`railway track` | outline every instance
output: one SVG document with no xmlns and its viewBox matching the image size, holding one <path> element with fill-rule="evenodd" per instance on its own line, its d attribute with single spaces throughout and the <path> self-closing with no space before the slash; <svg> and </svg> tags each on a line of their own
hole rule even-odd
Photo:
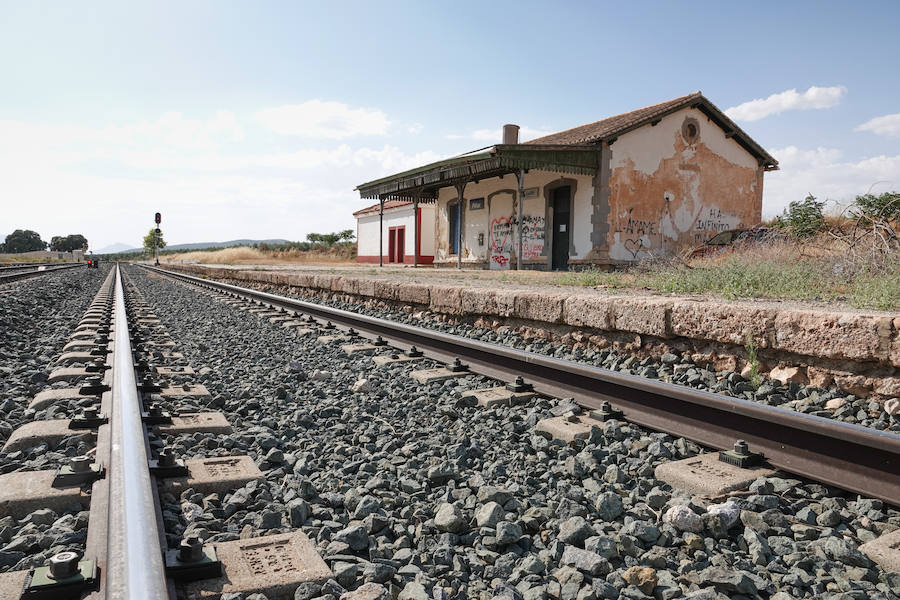
<svg viewBox="0 0 900 600">
<path fill-rule="evenodd" d="M 20 266 L 0 267 L 0 285 L 39 276 L 53 272 L 79 267 L 85 268 L 83 264 L 67 264 L 63 265 L 36 265 Z"/>
<path fill-rule="evenodd" d="M 204 415 L 161 409 L 156 401 L 166 397 L 189 400 L 202 389 L 182 382 L 173 387 L 156 373 L 192 373 L 190 368 L 179 365 L 180 354 L 167 351 L 174 345 L 153 315 L 140 301 L 140 293 L 127 283 L 119 267 L 112 269 L 57 362 L 60 366 L 50 374 L 49 382 L 66 382 L 72 387 L 48 389 L 34 398 L 29 408 L 38 410 L 67 401 L 80 408 L 72 418 L 34 421 L 16 429 L 3 446 L 3 453 L 22 453 L 36 446 L 59 451 L 56 471 L 15 470 L 0 476 L 0 517 L 29 520 L 40 514 L 75 516 L 89 506 L 87 534 L 83 546 L 69 536 L 58 551 L 33 569 L 0 573 L 0 598 L 47 599 L 79 598 L 104 599 L 154 599 L 208 596 L 212 591 L 185 592 L 184 586 L 197 579 L 221 576 L 222 567 L 213 548 L 206 547 L 195 538 L 168 540 L 163 525 L 159 492 L 186 485 L 196 489 L 212 484 L 219 491 L 228 490 L 228 468 L 219 468 L 216 474 L 227 481 L 195 481 L 195 475 L 209 465 L 203 461 L 185 464 L 158 445 L 160 430 L 192 432 L 203 428 Z M 94 446 L 76 457 L 62 451 L 73 446 L 74 437 Z M 40 559 L 47 549 L 33 544 L 16 546 Z M 254 480 L 254 474 L 231 481 Z M 227 422 L 218 426 L 227 431 Z"/>
<path fill-rule="evenodd" d="M 313 419 L 301 411 L 278 434 L 272 412 L 267 412 L 265 404 L 243 393 L 232 401 L 220 397 L 196 382 L 197 375 L 137 286 L 149 277 L 170 279 L 259 317 L 262 326 L 312 337 L 306 346 L 334 349 L 337 343 L 357 370 L 364 362 L 355 355 L 401 369 L 429 359 L 450 366 L 423 376 L 422 388 L 435 390 L 441 376 L 506 382 L 507 401 L 518 394 L 544 413 L 549 405 L 539 397 L 571 397 L 592 413 L 587 435 L 567 445 L 533 441 L 537 455 L 565 462 L 565 479 L 587 475 L 587 465 L 607 454 L 593 437 L 601 435 L 613 449 L 633 432 L 621 419 L 712 447 L 730 449 L 738 437 L 747 440 L 774 467 L 898 504 L 898 440 L 896 435 L 601 370 L 265 293 L 147 267 L 130 275 L 114 267 L 59 361 L 50 381 L 74 381 L 69 390 L 49 389 L 33 399 L 32 407 L 41 408 L 67 397 L 79 408 L 76 418 L 55 421 L 37 421 L 14 432 L 3 451 L 28 453 L 34 443 L 70 450 L 73 426 L 96 443 L 83 456 L 62 452 L 57 473 L 24 471 L 33 480 L 66 482 L 29 486 L 33 496 L 17 507 L 17 486 L 2 477 L 23 477 L 19 471 L 0 476 L 0 511 L 23 521 L 33 520 L 41 494 L 67 493 L 90 508 L 86 542 L 63 548 L 38 568 L 0 574 L 0 598 L 205 598 L 262 592 L 264 598 L 564 598 L 574 590 L 594 589 L 595 598 L 681 597 L 688 589 L 746 597 L 771 597 L 776 588 L 762 579 L 736 583 L 717 571 L 723 563 L 701 558 L 679 581 L 639 578 L 657 569 L 672 568 L 664 558 L 647 558 L 643 548 L 691 544 L 690 532 L 661 522 L 650 543 L 647 530 L 633 527 L 654 511 L 627 492 L 616 460 L 590 492 L 602 519 L 621 520 L 623 498 L 632 520 L 611 539 L 572 536 L 573 521 L 583 529 L 586 521 L 574 507 L 582 497 L 572 491 L 555 508 L 560 522 L 528 499 L 482 483 L 463 482 L 445 467 L 419 463 L 420 435 L 396 428 L 380 415 L 373 400 L 354 401 L 363 415 L 326 403 L 318 413 L 326 440 L 335 432 L 337 476 L 324 476 L 312 485 L 309 472 L 326 467 L 314 456 L 280 447 L 297 437 L 299 426 L 318 439 Z M 871 561 L 850 550 L 848 564 L 828 545 L 823 554 L 842 570 L 868 565 L 867 581 L 856 586 L 833 577 L 809 588 L 822 593 L 849 587 L 850 596 L 894 600 L 892 587 L 900 581 L 872 569 Z M 431 408 L 418 402 L 420 412 L 449 427 L 471 403 Z M 530 417 L 525 428 L 512 407 L 498 410 L 511 418 L 502 428 L 515 438 L 535 425 Z M 424 480 L 393 479 L 390 470 L 380 475 L 380 468 L 408 462 Z M 517 451 L 513 447 L 463 448 L 466 465 L 479 456 Z M 772 483 L 756 481 L 751 487 L 761 503 L 773 501 Z M 555 418 L 570 424 L 583 422 L 563 401 Z M 660 491 L 639 485 L 636 488 L 661 512 Z M 717 517 L 706 524 L 712 539 L 729 539 Z M 474 543 L 475 553 L 440 559 L 447 544 L 459 550 Z M 813 499 L 825 506 L 848 507 L 812 488 Z M 755 532 L 749 515 L 741 542 L 752 549 Z M 292 410 L 277 390 L 269 411 Z M 469 534 L 458 506 L 475 511 Z M 363 378 L 354 385 L 353 395 L 374 392 Z M 791 578 L 783 588 L 797 592 L 807 583 Z M 371 467 L 361 469 L 360 454 L 374 453 Z M 880 505 L 860 498 L 874 519 Z M 442 501 L 430 517 L 422 501 Z M 536 482 L 543 471 L 523 464 Z M 319 383 L 329 374 L 315 371 L 309 376 Z M 617 450 L 630 455 L 647 443 Z M 437 430 L 437 453 L 446 435 Z M 743 574 L 746 563 L 727 564 Z M 393 415 L 403 418 L 404 407 L 395 407 Z M 156 302 L 169 292 L 154 290 Z M 884 508 L 900 526 L 900 515 Z"/>
<path fill-rule="evenodd" d="M 738 440 L 744 440 L 772 466 L 802 476 L 900 505 L 900 436 L 855 425 L 647 379 L 486 343 L 231 285 L 164 270 L 146 267 L 180 281 L 229 294 L 280 310 L 306 315 L 349 328 L 373 338 L 379 336 L 403 352 L 414 346 L 426 356 L 445 363 L 461 361 L 470 371 L 512 384 L 521 376 L 539 393 L 558 398 L 571 397 L 588 410 L 602 410 L 609 406 L 622 411 L 626 420 L 652 429 L 687 438 L 710 448 L 730 451 Z"/>
</svg>

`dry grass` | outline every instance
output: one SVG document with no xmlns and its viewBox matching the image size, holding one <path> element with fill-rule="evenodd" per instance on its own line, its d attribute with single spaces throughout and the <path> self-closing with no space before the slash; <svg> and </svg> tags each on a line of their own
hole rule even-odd
<svg viewBox="0 0 900 600">
<path fill-rule="evenodd" d="M 246 246 L 241 246 L 211 251 L 197 251 L 172 254 L 160 258 L 161 262 L 184 262 L 210 264 L 322 264 L 334 265 L 345 264 L 352 265 L 356 264 L 348 254 L 340 250 L 330 251 L 270 250 L 263 250 Z"/>
<path fill-rule="evenodd" d="M 900 310 L 900 252 L 873 254 L 862 248 L 846 248 L 832 238 L 822 235 L 807 242 L 781 241 L 745 247 L 719 256 L 694 260 L 689 263 L 679 260 L 654 261 L 636 265 L 625 271 L 614 272 L 586 271 L 560 275 L 554 283 L 620 289 L 647 289 L 661 292 L 685 294 L 713 294 L 730 299 L 755 298 L 837 302 L 860 308 L 886 310 Z"/>
</svg>

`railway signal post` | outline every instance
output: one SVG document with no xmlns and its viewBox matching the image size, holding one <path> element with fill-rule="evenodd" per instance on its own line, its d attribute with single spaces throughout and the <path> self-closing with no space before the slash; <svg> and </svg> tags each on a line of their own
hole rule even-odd
<svg viewBox="0 0 900 600">
<path fill-rule="evenodd" d="M 158 253 L 159 251 L 159 239 L 161 232 L 159 226 L 161 222 L 161 213 L 156 211 L 155 215 L 155 219 L 156 227 L 154 233 L 154 244 L 155 264 L 159 265 Z"/>
</svg>

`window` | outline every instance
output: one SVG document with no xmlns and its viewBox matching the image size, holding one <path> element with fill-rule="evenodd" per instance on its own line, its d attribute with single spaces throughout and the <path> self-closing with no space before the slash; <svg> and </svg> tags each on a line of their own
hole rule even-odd
<svg viewBox="0 0 900 600">
<path fill-rule="evenodd" d="M 707 242 L 707 245 L 726 245 L 731 243 L 735 234 L 731 231 L 726 231 L 716 235 Z"/>
<path fill-rule="evenodd" d="M 449 228 L 449 242 L 450 254 L 459 254 L 459 236 L 460 218 L 459 203 L 453 203 L 448 206 Z"/>
</svg>

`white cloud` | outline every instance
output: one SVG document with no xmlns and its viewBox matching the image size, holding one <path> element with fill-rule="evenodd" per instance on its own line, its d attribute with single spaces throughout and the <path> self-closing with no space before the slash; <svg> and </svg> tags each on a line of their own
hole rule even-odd
<svg viewBox="0 0 900 600">
<path fill-rule="evenodd" d="M 755 99 L 730 108 L 725 111 L 728 116 L 738 121 L 754 121 L 762 119 L 768 116 L 791 110 L 825 109 L 838 105 L 848 89 L 844 86 L 819 87 L 813 86 L 804 92 L 798 93 L 796 89 L 792 89 L 772 95 L 764 99 Z"/>
<path fill-rule="evenodd" d="M 876 134 L 891 137 L 900 137 L 900 113 L 895 113 L 874 118 L 858 126 L 854 131 L 869 131 Z"/>
<path fill-rule="evenodd" d="M 255 135 L 240 145 L 229 143 L 244 137 L 245 131 L 235 114 L 223 111 L 202 119 L 189 119 L 174 111 L 155 118 L 117 126 L 94 127 L 0 121 L 0 194 L 4 207 L 4 221 L 11 228 L 28 227 L 46 237 L 77 232 L 86 235 L 94 249 L 119 241 L 136 246 L 152 224 L 152 213 L 160 210 L 164 215 L 164 230 L 169 243 L 228 240 L 242 237 L 303 239 L 310 231 L 332 231 L 354 227 L 352 212 L 367 204 L 352 190 L 357 184 L 442 158 L 433 152 L 408 153 L 391 143 L 375 147 L 336 143 L 282 150 L 283 142 L 275 146 L 260 145 Z"/>
<path fill-rule="evenodd" d="M 332 101 L 311 100 L 301 104 L 289 105 L 261 110 L 254 117 L 264 127 L 279 134 L 332 139 L 341 139 L 361 135 L 386 135 L 390 122 L 381 110 L 366 108 L 355 108 L 343 103 Z"/>
<path fill-rule="evenodd" d="M 494 129 L 481 129 L 473 131 L 467 134 L 450 134 L 446 136 L 449 139 L 471 139 L 476 141 L 497 144 L 501 143 L 503 138 L 503 132 L 502 127 Z M 548 130 L 538 129 L 522 126 L 519 131 L 519 143 L 547 135 L 554 132 Z"/>
<path fill-rule="evenodd" d="M 30 123 L 6 120 L 0 121 L 0 154 L 5 150 L 17 154 L 22 152 L 69 148 L 81 150 L 89 149 L 93 146 L 142 147 L 149 145 L 163 146 L 175 149 L 213 149 L 226 143 L 241 141 L 244 136 L 244 131 L 233 112 L 219 110 L 209 119 L 186 119 L 180 112 L 172 111 L 164 113 L 156 120 L 143 120 L 124 125 L 113 125 L 96 128 L 82 126 Z"/>
<path fill-rule="evenodd" d="M 827 200 L 845 205 L 857 195 L 873 191 L 900 190 L 900 155 L 890 156 L 883 155 L 861 159 L 856 161 L 842 159 L 842 154 L 838 149 L 820 148 L 812 150 L 802 150 L 793 145 L 780 149 L 774 149 L 769 152 L 779 161 L 780 170 L 765 174 L 763 211 L 766 216 L 778 215 L 794 200 L 801 200 L 809 193 L 821 200 Z"/>
</svg>

